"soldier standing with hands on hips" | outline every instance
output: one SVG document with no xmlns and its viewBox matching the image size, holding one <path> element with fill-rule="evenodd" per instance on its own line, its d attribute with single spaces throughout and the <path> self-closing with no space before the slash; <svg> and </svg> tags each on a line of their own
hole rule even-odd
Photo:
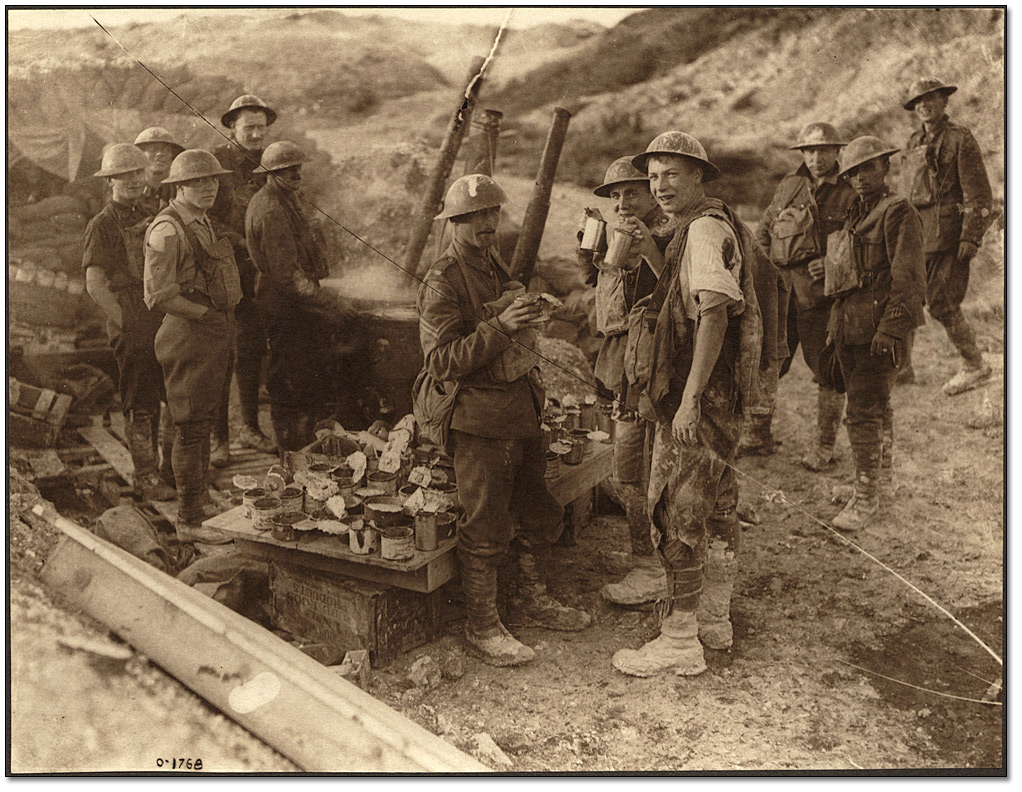
<svg viewBox="0 0 1022 792">
<path fill-rule="evenodd" d="M 210 152 L 193 148 L 177 155 L 164 182 L 175 186 L 176 195 L 157 216 L 146 234 L 144 291 L 146 306 L 166 313 L 155 339 L 156 357 L 162 367 L 168 402 L 176 433 L 172 460 L 179 502 L 176 528 L 179 541 L 218 543 L 230 541 L 226 535 L 202 525 L 210 499 L 207 487 L 211 427 L 228 374 L 235 327 L 234 310 L 242 294 L 230 240 L 217 236 L 207 214 L 216 199 L 220 176 L 226 172 Z"/>
</svg>

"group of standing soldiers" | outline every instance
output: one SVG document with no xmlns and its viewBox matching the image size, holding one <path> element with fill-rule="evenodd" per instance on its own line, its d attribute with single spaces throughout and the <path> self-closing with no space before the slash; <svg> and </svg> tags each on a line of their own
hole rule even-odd
<svg viewBox="0 0 1022 792">
<path fill-rule="evenodd" d="M 311 422 L 327 388 L 315 359 L 328 351 L 315 323 L 324 313 L 344 317 L 343 309 L 321 293 L 319 281 L 327 272 L 323 251 L 302 210 L 297 195 L 307 157 L 293 142 L 281 141 L 262 147 L 267 128 L 275 122 L 277 114 L 256 96 L 243 95 L 222 116 L 227 142 L 213 151 L 183 148 L 165 128 L 153 127 L 140 132 L 133 144 L 115 144 L 106 150 L 98 176 L 110 181 L 110 201 L 87 227 L 83 264 L 88 292 L 104 312 L 119 371 L 119 386 L 136 492 L 145 499 L 178 499 L 177 535 L 181 541 L 225 542 L 226 536 L 201 524 L 210 514 L 207 480 L 210 465 L 223 467 L 230 461 L 227 409 L 232 373 L 236 375 L 243 423 L 238 441 L 265 452 L 299 449 L 313 438 Z M 261 367 L 268 348 L 270 354 L 268 383 L 275 442 L 260 431 L 258 413 Z"/>
<path fill-rule="evenodd" d="M 897 374 L 907 370 L 914 329 L 924 322 L 924 304 L 943 325 L 966 364 L 942 389 L 950 396 L 978 386 L 992 374 L 961 311 L 971 260 L 991 220 L 991 191 L 977 144 L 968 129 L 950 122 L 944 110 L 956 87 L 931 78 L 913 82 L 905 107 L 921 120 L 901 160 L 900 196 L 888 184 L 891 157 L 900 151 L 869 135 L 845 142 L 831 124 L 805 125 L 794 146 L 805 162 L 782 179 L 755 235 L 726 203 L 707 196 L 703 186 L 720 175 L 697 139 L 679 130 L 658 135 L 641 155 L 615 160 L 595 194 L 610 199 L 618 231 L 633 237 L 627 256 L 608 264 L 607 245 L 578 253 L 584 275 L 596 289 L 597 325 L 603 339 L 594 370 L 601 387 L 615 398 L 614 492 L 626 509 L 633 566 L 622 580 L 603 586 L 603 597 L 621 606 L 656 601 L 663 616 L 660 636 L 637 649 L 620 649 L 612 665 L 626 675 L 697 674 L 706 669 L 703 646 L 723 651 L 733 644 L 730 610 L 740 536 L 734 463 L 739 452 L 765 454 L 776 451 L 771 429 L 778 383 L 799 343 L 818 389 L 817 433 L 801 464 L 815 472 L 831 467 L 843 410 L 854 457 L 854 495 L 831 524 L 841 531 L 861 530 L 879 510 L 879 484 L 891 466 L 894 419 L 889 397 Z M 431 268 L 419 293 L 420 330 L 427 372 L 438 381 L 456 382 L 450 443 L 466 515 L 459 526 L 458 551 L 468 613 L 464 636 L 471 651 L 493 666 L 519 665 L 535 655 L 504 627 L 498 602 L 509 599 L 508 617 L 564 631 L 585 629 L 590 617 L 551 598 L 536 571 L 534 554 L 558 538 L 560 511 L 542 481 L 541 427 L 543 392 L 533 370 L 505 382 L 500 364 L 540 311 L 529 299 L 511 299 L 516 290 L 493 244 L 505 195 L 492 178 L 465 175 L 450 187 L 442 216 L 456 224 L 453 244 Z M 521 571 L 517 590 L 498 591 L 500 561 L 518 556 Z"/>
</svg>

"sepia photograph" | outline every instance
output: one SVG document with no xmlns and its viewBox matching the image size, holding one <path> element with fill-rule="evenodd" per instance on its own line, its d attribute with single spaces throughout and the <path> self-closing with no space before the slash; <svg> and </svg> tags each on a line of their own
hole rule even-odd
<svg viewBox="0 0 1022 792">
<path fill-rule="evenodd" d="M 1007 777 L 1006 648 L 1006 6 L 161 6 L 157 7 L 6 6 L 7 492 L 6 776 L 851 776 Z"/>
</svg>

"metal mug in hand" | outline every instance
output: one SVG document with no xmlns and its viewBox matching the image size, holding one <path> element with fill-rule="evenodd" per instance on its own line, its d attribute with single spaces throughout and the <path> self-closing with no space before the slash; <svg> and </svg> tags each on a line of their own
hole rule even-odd
<svg viewBox="0 0 1022 792">
<path fill-rule="evenodd" d="M 605 255 L 604 262 L 607 267 L 622 268 L 627 262 L 629 253 L 633 238 L 630 234 L 619 229 L 615 229 L 610 237 L 607 253 Z"/>
<path fill-rule="evenodd" d="M 606 222 L 592 216 L 586 215 L 582 239 L 580 245 L 580 250 L 595 252 L 599 250 L 600 245 L 604 238 L 606 227 Z"/>
</svg>

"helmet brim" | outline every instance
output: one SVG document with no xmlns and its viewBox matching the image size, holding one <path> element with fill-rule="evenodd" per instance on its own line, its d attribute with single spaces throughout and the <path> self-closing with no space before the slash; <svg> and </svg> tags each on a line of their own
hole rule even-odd
<svg viewBox="0 0 1022 792">
<path fill-rule="evenodd" d="M 844 175 L 851 170 L 869 161 L 898 153 L 902 149 L 896 148 L 891 148 L 876 153 L 870 156 L 850 164 L 847 166 L 842 166 L 838 173 L 839 177 Z"/>
<path fill-rule="evenodd" d="M 256 111 L 261 111 L 265 113 L 267 117 L 267 126 L 272 125 L 277 118 L 277 112 L 268 107 L 260 105 L 244 105 L 225 112 L 221 119 L 222 125 L 226 128 L 230 128 L 231 124 L 239 113 L 245 110 Z"/>
<path fill-rule="evenodd" d="M 102 169 L 93 174 L 93 177 L 107 178 L 117 176 L 122 176 L 130 173 L 143 172 L 147 169 L 143 165 L 143 167 L 127 169 L 123 170 L 119 169 L 111 171 L 104 170 Z"/>
<path fill-rule="evenodd" d="M 648 160 L 654 156 L 663 155 L 668 155 L 682 157 L 697 163 L 703 168 L 703 183 L 711 182 L 720 177 L 720 171 L 713 163 L 694 156 L 673 151 L 648 151 L 633 157 L 632 162 L 633 166 L 642 173 L 648 173 Z"/>
<path fill-rule="evenodd" d="M 800 151 L 809 148 L 813 148 L 833 146 L 839 148 L 847 145 L 846 140 L 841 142 L 827 143 L 812 143 L 800 144 L 787 147 L 788 150 L 798 150 Z"/>
<path fill-rule="evenodd" d="M 615 186 L 632 183 L 639 183 L 648 185 L 648 179 L 622 179 L 602 184 L 593 190 L 594 195 L 604 198 L 611 198 L 611 192 Z"/>
<path fill-rule="evenodd" d="M 919 100 L 926 96 L 936 93 L 943 93 L 947 96 L 949 96 L 957 91 L 958 87 L 953 85 L 949 85 L 931 89 L 916 95 L 904 104 L 904 110 L 912 111 Z"/>
<path fill-rule="evenodd" d="M 161 181 L 161 184 L 172 184 L 183 183 L 200 179 L 207 178 L 211 176 L 218 176 L 231 174 L 232 171 L 220 168 L 220 170 L 202 174 L 200 175 L 193 175 L 183 178 L 171 178 L 169 177 Z"/>
<path fill-rule="evenodd" d="M 434 217 L 435 220 L 448 219 L 467 216 L 484 210 L 495 208 L 500 208 L 504 205 L 500 203 L 495 203 L 488 206 L 481 206 L 466 212 L 447 213 L 447 211 L 443 211 Z"/>
<path fill-rule="evenodd" d="M 154 140 L 152 141 L 145 141 L 133 144 L 140 148 L 152 145 L 165 145 L 175 148 L 174 157 L 186 150 L 186 148 L 175 142 Z"/>
</svg>

